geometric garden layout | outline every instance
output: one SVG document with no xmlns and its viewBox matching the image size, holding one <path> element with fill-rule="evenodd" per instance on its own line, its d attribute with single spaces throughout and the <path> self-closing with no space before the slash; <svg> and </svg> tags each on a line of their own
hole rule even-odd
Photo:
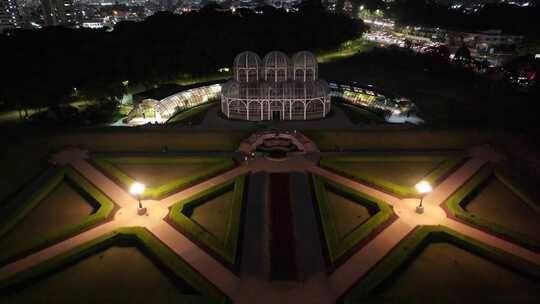
<svg viewBox="0 0 540 304">
<path fill-rule="evenodd" d="M 54 303 L 92 302 L 211 303 L 343 303 L 383 302 L 440 303 L 442 298 L 451 303 L 466 302 L 479 298 L 484 302 L 533 303 L 540 295 L 540 204 L 518 185 L 499 165 L 502 156 L 487 147 L 479 147 L 466 151 L 322 153 L 316 150 L 292 153 L 286 158 L 276 159 L 262 153 L 246 158 L 230 153 L 105 153 L 97 154 L 69 148 L 50 157 L 52 167 L 28 188 L 9 211 L 12 216 L 0 226 L 0 296 L 2 303 L 35 303 L 42 299 L 54 299 Z M 134 182 L 143 182 L 147 188 L 140 198 L 148 213 L 138 216 L 138 199 L 128 190 Z M 291 244 L 273 244 L 272 240 L 287 234 L 287 222 L 280 219 L 291 213 Z M 420 180 L 429 183 L 433 190 L 421 198 L 414 187 Z M 291 206 L 275 202 L 275 198 L 289 197 Z M 278 254 L 292 247 L 292 255 L 283 257 Z M 275 213 L 278 208 L 292 208 L 290 213 Z M 422 198 L 423 214 L 417 213 L 416 208 Z M 286 175 L 289 189 L 278 181 Z M 272 275 L 278 268 L 280 279 Z"/>
</svg>

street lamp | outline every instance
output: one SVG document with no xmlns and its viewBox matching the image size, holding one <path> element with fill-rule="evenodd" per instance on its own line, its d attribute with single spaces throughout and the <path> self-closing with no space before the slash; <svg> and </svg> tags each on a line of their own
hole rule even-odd
<svg viewBox="0 0 540 304">
<path fill-rule="evenodd" d="M 432 191 L 432 188 L 428 181 L 421 181 L 415 185 L 416 190 L 421 194 L 421 199 L 419 204 L 416 208 L 416 212 L 420 214 L 421 214 L 425 211 L 424 210 L 422 203 L 424 196 L 428 193 Z"/>
<path fill-rule="evenodd" d="M 146 213 L 146 208 L 143 207 L 142 204 L 140 196 L 144 191 L 145 189 L 145 185 L 141 183 L 137 182 L 136 182 L 132 184 L 130 188 L 130 193 L 136 196 L 138 200 L 138 204 L 139 204 L 137 212 L 140 215 L 142 215 Z"/>
</svg>

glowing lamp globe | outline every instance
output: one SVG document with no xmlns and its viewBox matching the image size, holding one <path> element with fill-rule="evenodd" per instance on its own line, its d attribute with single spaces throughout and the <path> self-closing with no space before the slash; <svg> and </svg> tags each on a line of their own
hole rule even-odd
<svg viewBox="0 0 540 304">
<path fill-rule="evenodd" d="M 143 193 L 145 189 L 145 185 L 141 183 L 135 182 L 137 183 L 132 184 L 130 188 L 130 193 L 135 195 L 139 195 Z"/>
<path fill-rule="evenodd" d="M 430 184 L 426 181 L 421 181 L 415 185 L 416 190 L 420 193 L 422 194 L 431 192 L 432 190 L 432 188 Z"/>
</svg>

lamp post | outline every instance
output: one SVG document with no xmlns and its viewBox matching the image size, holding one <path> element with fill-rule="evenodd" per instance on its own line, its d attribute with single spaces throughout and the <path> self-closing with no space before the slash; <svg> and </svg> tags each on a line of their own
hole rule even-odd
<svg viewBox="0 0 540 304">
<path fill-rule="evenodd" d="M 145 185 L 141 183 L 136 182 L 132 184 L 130 188 L 130 193 L 136 196 L 138 200 L 138 208 L 137 213 L 140 215 L 144 215 L 146 212 L 146 208 L 143 207 L 140 196 L 144 192 L 145 188 Z"/>
<path fill-rule="evenodd" d="M 418 206 L 416 208 L 416 213 L 421 214 L 424 212 L 424 209 L 422 204 L 424 196 L 428 193 L 432 191 L 432 188 L 428 181 L 421 181 L 415 185 L 416 190 L 421 194 L 421 199 Z"/>
</svg>

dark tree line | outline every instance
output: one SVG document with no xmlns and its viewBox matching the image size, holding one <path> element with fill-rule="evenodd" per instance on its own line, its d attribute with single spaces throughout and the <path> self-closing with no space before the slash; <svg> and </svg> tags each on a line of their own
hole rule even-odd
<svg viewBox="0 0 540 304">
<path fill-rule="evenodd" d="M 414 25 L 427 25 L 435 27 L 440 27 L 451 28 L 461 30 L 477 30 L 500 29 L 504 30 L 505 32 L 523 34 L 534 36 L 539 35 L 538 30 L 540 27 L 540 7 L 521 7 L 504 3 L 500 4 L 488 4 L 474 13 L 466 12 L 462 10 L 450 9 L 449 6 L 442 4 L 434 0 L 396 0 L 388 7 L 387 14 L 401 24 Z"/>
<path fill-rule="evenodd" d="M 296 13 L 290 13 L 265 6 L 261 15 L 249 10 L 237 10 L 235 14 L 217 10 L 211 5 L 198 12 L 180 15 L 169 13 L 158 13 L 141 22 L 120 22 L 111 30 L 71 29 L 59 27 L 46 28 L 39 30 L 19 30 L 0 36 L 0 61 L 1 71 L 0 102 L 9 107 L 49 106 L 77 97 L 98 100 L 105 100 L 122 94 L 124 89 L 123 81 L 129 80 L 129 85 L 140 84 L 150 85 L 174 80 L 183 77 L 200 76 L 215 72 L 222 67 L 230 66 L 235 55 L 243 50 L 251 50 L 261 54 L 277 49 L 289 53 L 305 49 L 314 50 L 334 48 L 347 40 L 358 37 L 365 29 L 363 22 L 353 20 L 343 15 L 325 12 L 318 2 L 311 2 Z"/>
</svg>

